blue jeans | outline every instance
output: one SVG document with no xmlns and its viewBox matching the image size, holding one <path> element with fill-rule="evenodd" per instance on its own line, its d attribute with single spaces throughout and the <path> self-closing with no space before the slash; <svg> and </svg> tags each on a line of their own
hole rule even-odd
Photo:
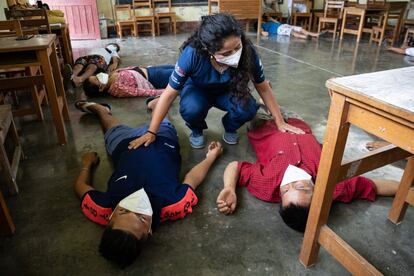
<svg viewBox="0 0 414 276">
<path fill-rule="evenodd" d="M 226 132 L 235 132 L 245 123 L 253 119 L 259 107 L 254 98 L 250 95 L 244 104 L 236 103 L 231 100 L 229 91 L 218 93 L 213 93 L 209 90 L 200 89 L 192 84 L 185 84 L 185 85 L 180 94 L 180 112 L 188 127 L 193 131 L 200 132 L 204 129 L 207 129 L 207 125 L 205 119 L 210 108 L 215 107 L 223 111 L 227 111 L 226 115 L 222 118 L 222 123 Z"/>
<path fill-rule="evenodd" d="M 126 139 L 134 137 L 139 137 L 145 134 L 148 129 L 149 125 L 148 124 L 135 128 L 134 128 L 121 124 L 107 130 L 104 135 L 105 144 L 108 154 L 112 156 L 113 151 L 115 150 L 119 143 Z M 178 138 L 176 130 L 174 126 L 170 123 L 168 119 L 164 119 L 161 123 L 158 131 L 156 136 L 162 136 L 178 142 Z"/>
<path fill-rule="evenodd" d="M 154 66 L 148 67 L 147 66 L 148 80 L 156 89 L 163 89 L 167 87 L 169 80 L 170 77 L 174 69 L 174 65 L 157 65 L 159 66 Z"/>
</svg>

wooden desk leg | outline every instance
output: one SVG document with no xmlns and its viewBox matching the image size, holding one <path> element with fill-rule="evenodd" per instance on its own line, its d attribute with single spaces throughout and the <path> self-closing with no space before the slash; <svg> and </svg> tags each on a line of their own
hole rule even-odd
<svg viewBox="0 0 414 276">
<path fill-rule="evenodd" d="M 4 235 L 9 235 L 14 234 L 15 230 L 15 226 L 12 219 L 5 201 L 1 192 L 0 190 L 0 233 Z"/>
<path fill-rule="evenodd" d="M 314 264 L 318 255 L 319 247 L 318 241 L 320 228 L 326 224 L 328 219 L 334 189 L 337 182 L 339 169 L 341 165 L 344 150 L 349 130 L 349 123 L 347 123 L 348 104 L 345 100 L 345 97 L 334 92 L 332 97 L 327 126 L 324 139 L 324 144 L 318 171 L 314 193 L 312 200 L 303 242 L 299 259 L 302 264 L 307 267 Z"/>
<path fill-rule="evenodd" d="M 69 116 L 69 112 L 67 104 L 65 92 L 62 80 L 62 77 L 60 69 L 59 62 L 57 58 L 56 48 L 54 46 L 50 55 L 50 61 L 52 66 L 53 76 L 55 82 L 56 88 L 56 93 L 58 97 L 60 106 L 59 106 L 61 114 L 63 115 L 64 120 L 68 121 L 70 120 Z"/>
<path fill-rule="evenodd" d="M 61 111 L 60 112 L 59 102 L 52 69 L 49 57 L 49 54 L 54 54 L 57 64 L 57 59 L 56 54 L 54 50 L 54 44 L 52 43 L 51 47 L 45 50 L 41 50 L 37 52 L 38 58 L 42 65 L 42 71 L 44 75 L 48 99 L 52 113 L 52 115 L 57 134 L 59 144 L 66 144 L 67 140 L 66 139 L 66 132 Z M 58 71 L 60 66 L 57 66 Z"/>
<path fill-rule="evenodd" d="M 414 157 L 410 157 L 407 164 L 397 192 L 393 201 L 391 209 L 388 216 L 389 220 L 397 224 L 401 222 L 405 214 L 408 204 L 406 201 L 406 199 L 410 189 L 414 184 Z"/>
</svg>

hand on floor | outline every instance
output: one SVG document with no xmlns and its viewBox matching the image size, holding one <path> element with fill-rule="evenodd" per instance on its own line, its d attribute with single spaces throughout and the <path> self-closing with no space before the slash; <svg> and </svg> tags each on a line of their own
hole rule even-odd
<svg viewBox="0 0 414 276">
<path fill-rule="evenodd" d="M 218 196 L 217 201 L 216 200 L 218 211 L 226 215 L 232 214 L 235 211 L 237 203 L 237 198 L 236 194 L 234 190 L 230 188 L 223 188 L 223 189 Z"/>
</svg>

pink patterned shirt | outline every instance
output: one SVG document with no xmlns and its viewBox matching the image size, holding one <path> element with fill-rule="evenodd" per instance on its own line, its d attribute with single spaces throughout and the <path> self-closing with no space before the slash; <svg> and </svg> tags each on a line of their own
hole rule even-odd
<svg viewBox="0 0 414 276">
<path fill-rule="evenodd" d="M 161 94 L 165 89 L 155 89 L 153 85 L 139 73 L 131 68 L 134 67 L 126 67 L 128 68 L 118 69 L 116 72 L 117 75 L 108 90 L 109 94 L 115 97 L 133 97 L 142 96 L 146 97 L 151 96 L 157 96 Z"/>
</svg>

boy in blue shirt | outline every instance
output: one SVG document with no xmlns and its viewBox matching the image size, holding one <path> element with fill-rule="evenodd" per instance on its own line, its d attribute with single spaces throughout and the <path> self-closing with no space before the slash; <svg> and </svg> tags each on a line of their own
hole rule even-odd
<svg viewBox="0 0 414 276">
<path fill-rule="evenodd" d="M 192 211 L 192 207 L 197 204 L 198 199 L 194 191 L 201 184 L 210 168 L 223 151 L 220 142 L 210 142 L 206 158 L 190 170 L 186 175 L 183 182 L 179 181 L 180 165 L 181 161 L 177 133 L 173 125 L 167 120 L 163 120 L 157 134 L 157 140 L 148 147 L 142 146 L 136 149 L 128 149 L 129 142 L 149 132 L 148 125 L 136 128 L 132 128 L 122 124 L 110 114 L 110 106 L 83 101 L 78 101 L 75 106 L 82 111 L 97 115 L 103 128 L 106 148 L 114 163 L 114 171 L 108 182 L 106 192 L 96 191 L 90 181 L 92 176 L 91 172 L 98 162 L 98 156 L 95 152 L 86 153 L 82 158 L 82 168 L 73 188 L 81 201 L 81 209 L 85 216 L 94 222 L 106 226 L 100 245 L 100 252 L 106 258 L 123 266 L 131 264 L 140 252 L 142 244 L 152 232 L 161 222 L 183 218 Z"/>
<path fill-rule="evenodd" d="M 279 22 L 271 17 L 264 17 L 263 20 L 267 22 L 262 23 L 262 29 L 261 34 L 266 37 L 270 35 L 275 35 L 292 36 L 298 38 L 304 39 L 308 39 L 312 37 L 318 38 L 323 32 L 319 33 L 310 32 L 298 26 L 294 26 L 287 24 L 283 24 Z"/>
</svg>

